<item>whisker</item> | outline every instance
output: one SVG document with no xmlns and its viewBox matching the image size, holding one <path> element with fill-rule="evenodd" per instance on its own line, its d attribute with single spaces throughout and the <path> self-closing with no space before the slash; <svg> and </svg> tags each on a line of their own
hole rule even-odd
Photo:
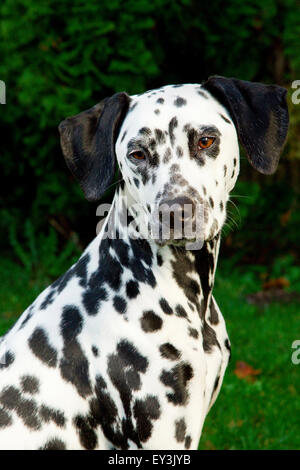
<svg viewBox="0 0 300 470">
<path fill-rule="evenodd" d="M 230 198 L 232 197 L 236 197 L 245 198 L 252 199 L 252 197 L 250 196 L 242 195 L 232 194 L 231 193 Z"/>
<path fill-rule="evenodd" d="M 238 214 L 239 219 L 239 223 L 241 223 L 242 219 L 241 221 L 241 217 L 239 209 L 235 203 L 229 199 L 228 201 L 233 205 L 236 210 Z"/>
<path fill-rule="evenodd" d="M 124 178 L 121 179 L 111 184 L 106 190 L 106 191 L 115 185 L 125 180 L 124 179 Z"/>
</svg>

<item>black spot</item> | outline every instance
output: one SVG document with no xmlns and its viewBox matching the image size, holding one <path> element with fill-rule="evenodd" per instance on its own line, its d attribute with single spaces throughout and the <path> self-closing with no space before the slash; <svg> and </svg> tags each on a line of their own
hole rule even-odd
<svg viewBox="0 0 300 470">
<path fill-rule="evenodd" d="M 185 99 L 181 97 L 177 97 L 174 102 L 174 105 L 178 107 L 181 107 L 187 104 L 187 103 L 186 99 Z"/>
<path fill-rule="evenodd" d="M 56 290 L 54 289 L 52 289 L 46 297 L 45 299 L 40 306 L 41 311 L 42 310 L 45 309 L 50 305 L 51 305 L 54 300 L 54 297 L 56 293 Z"/>
<path fill-rule="evenodd" d="M 156 168 L 159 164 L 159 155 L 156 151 L 154 152 L 153 152 L 152 156 L 149 160 L 149 166 L 153 167 L 151 168 Z"/>
<path fill-rule="evenodd" d="M 65 425 L 65 420 L 66 422 L 64 415 L 62 411 L 52 408 L 49 407 L 45 405 L 42 405 L 39 412 L 41 417 L 43 421 L 48 423 L 52 421 L 59 427 L 64 427 Z"/>
<path fill-rule="evenodd" d="M 162 266 L 163 262 L 163 260 L 162 256 L 158 253 L 157 254 L 157 262 L 158 266 Z"/>
<path fill-rule="evenodd" d="M 137 132 L 140 134 L 144 136 L 150 136 L 152 133 L 151 129 L 147 127 L 143 127 Z"/>
<path fill-rule="evenodd" d="M 77 337 L 82 330 L 83 320 L 78 308 L 74 306 L 66 306 L 64 307 L 60 325 L 61 333 L 64 340 L 63 355 L 62 359 L 60 361 L 60 369 L 62 377 L 67 381 L 73 384 L 76 388 L 81 397 L 85 397 L 91 393 L 91 386 L 89 376 L 89 363 L 82 350 L 80 345 L 77 340 Z"/>
<path fill-rule="evenodd" d="M 168 163 L 170 159 L 172 154 L 171 153 L 171 149 L 168 147 L 165 152 L 163 158 L 163 163 Z"/>
<path fill-rule="evenodd" d="M 224 209 L 224 205 L 222 201 L 220 203 L 220 209 L 222 213 Z"/>
<path fill-rule="evenodd" d="M 158 98 L 160 99 L 157 99 L 156 103 L 163 104 L 164 103 L 164 99 L 162 98 Z"/>
<path fill-rule="evenodd" d="M 89 288 L 84 292 L 82 298 L 83 304 L 86 310 L 89 315 L 96 315 L 99 311 L 101 301 L 103 301 L 107 300 L 107 293 L 105 289 L 104 288 L 99 286 L 99 287 L 91 289 Z"/>
<path fill-rule="evenodd" d="M 157 143 L 155 139 L 151 139 L 148 144 L 148 145 L 150 149 L 150 150 L 154 151 L 156 149 L 157 145 Z"/>
<path fill-rule="evenodd" d="M 208 99 L 208 97 L 203 91 L 199 90 L 197 92 L 198 94 L 206 99 Z"/>
<path fill-rule="evenodd" d="M 30 349 L 36 357 L 37 357 L 49 367 L 56 367 L 57 363 L 57 351 L 49 344 L 47 333 L 42 328 L 38 327 L 33 332 L 28 341 Z"/>
<path fill-rule="evenodd" d="M 118 242 L 114 243 L 113 246 L 114 249 L 122 266 L 128 267 L 129 265 L 129 246 L 125 241 L 120 239 Z M 117 240 L 119 237 L 118 232 L 117 234 Z"/>
<path fill-rule="evenodd" d="M 139 373 L 135 370 L 131 368 L 130 369 L 126 371 L 126 380 L 129 387 L 133 390 L 139 390 L 141 385 L 141 382 Z"/>
<path fill-rule="evenodd" d="M 122 136 L 121 141 L 122 143 L 127 133 L 127 131 L 124 131 L 123 135 Z"/>
<path fill-rule="evenodd" d="M 212 209 L 213 207 L 214 209 L 214 202 L 212 198 L 213 197 L 209 197 L 209 203 Z"/>
<path fill-rule="evenodd" d="M 40 450 L 66 450 L 66 446 L 64 442 L 61 440 L 57 438 L 52 438 L 45 443 L 44 446 L 39 449 Z"/>
<path fill-rule="evenodd" d="M 180 305 L 177 305 L 175 308 L 176 315 L 179 317 L 186 318 L 188 317 L 187 313 L 184 308 Z"/>
<path fill-rule="evenodd" d="M 206 321 L 204 321 L 202 327 L 202 334 L 203 338 L 202 340 L 203 348 L 205 352 L 211 352 L 214 346 L 216 346 L 220 349 L 221 349 L 218 341 L 216 335 L 215 330 L 214 330 L 210 327 Z"/>
<path fill-rule="evenodd" d="M 0 357 L 0 371 L 1 369 L 5 369 L 7 368 L 14 362 L 15 358 L 14 354 L 10 351 L 6 351 L 5 354 Z"/>
<path fill-rule="evenodd" d="M 128 298 L 132 299 L 137 297 L 138 296 L 140 292 L 139 290 L 139 286 L 138 282 L 134 281 L 135 280 L 131 280 L 126 283 L 126 293 L 128 297 Z"/>
<path fill-rule="evenodd" d="M 155 109 L 154 112 L 154 113 L 158 115 L 159 113 L 160 115 L 160 110 L 159 109 Z"/>
<path fill-rule="evenodd" d="M 230 361 L 231 357 L 231 346 L 227 337 L 224 343 L 226 348 L 229 352 L 229 358 L 228 362 Z"/>
<path fill-rule="evenodd" d="M 35 394 L 39 392 L 39 382 L 37 378 L 33 376 L 27 375 L 21 377 L 21 384 L 23 392 L 26 393 Z"/>
<path fill-rule="evenodd" d="M 175 422 L 175 437 L 178 443 L 179 442 L 183 442 L 185 438 L 186 432 L 186 424 L 184 418 L 181 419 Z"/>
<path fill-rule="evenodd" d="M 180 171 L 180 167 L 179 165 L 174 163 L 175 164 L 172 164 L 169 170 L 169 173 L 172 174 L 173 174 Z"/>
<path fill-rule="evenodd" d="M 228 166 L 224 165 L 224 178 L 226 176 L 227 172 L 227 167 Z"/>
<path fill-rule="evenodd" d="M 12 420 L 11 417 L 7 411 L 6 411 L 2 408 L 0 408 L 0 429 L 11 425 L 12 424 Z"/>
<path fill-rule="evenodd" d="M 82 331 L 83 324 L 83 320 L 78 308 L 75 306 L 64 306 L 60 324 L 60 330 L 63 338 L 65 342 L 69 342 L 75 339 L 78 334 Z"/>
<path fill-rule="evenodd" d="M 231 176 L 231 178 L 233 178 L 235 174 L 235 170 L 233 170 Z"/>
<path fill-rule="evenodd" d="M 174 313 L 173 312 L 173 311 L 169 304 L 165 298 L 161 298 L 159 302 L 160 305 L 164 313 L 169 314 L 169 315 Z"/>
<path fill-rule="evenodd" d="M 128 268 L 132 271 L 133 278 L 140 282 L 148 284 L 154 288 L 156 285 L 156 280 L 154 276 L 153 270 L 151 269 L 153 256 L 152 250 L 150 245 L 147 240 L 143 239 L 136 239 L 138 240 L 131 239 L 130 242 L 133 253 L 133 257 L 130 261 Z M 145 267 L 146 264 L 150 268 Z"/>
<path fill-rule="evenodd" d="M 199 337 L 199 332 L 195 329 L 191 327 L 188 328 L 189 334 L 190 336 L 196 339 L 200 338 Z"/>
<path fill-rule="evenodd" d="M 171 343 L 165 343 L 161 345 L 159 349 L 162 357 L 167 358 L 165 359 L 175 360 L 179 359 L 181 354 Z"/>
<path fill-rule="evenodd" d="M 94 344 L 91 349 L 92 349 L 92 352 L 95 357 L 98 357 L 99 353 L 99 350 L 98 349 Z"/>
<path fill-rule="evenodd" d="M 23 328 L 32 316 L 33 314 L 33 307 L 31 306 L 28 313 L 26 315 L 19 328 L 19 330 Z"/>
<path fill-rule="evenodd" d="M 127 308 L 127 304 L 125 300 L 125 299 L 120 296 L 114 296 L 113 301 L 114 308 L 120 313 L 125 313 Z"/>
<path fill-rule="evenodd" d="M 208 245 L 204 244 L 203 248 L 195 253 L 195 266 L 196 270 L 199 275 L 201 283 L 202 291 L 204 298 L 201 307 L 201 312 L 202 318 L 207 310 L 207 305 L 209 293 L 212 287 L 209 283 L 209 278 L 214 269 L 214 255 L 208 249 Z"/>
<path fill-rule="evenodd" d="M 186 436 L 185 441 L 185 449 L 189 449 L 191 445 L 191 436 L 187 435 L 189 436 Z"/>
<path fill-rule="evenodd" d="M 224 116 L 223 114 L 219 113 L 219 114 L 223 120 L 229 124 L 231 124 L 231 121 Z"/>
<path fill-rule="evenodd" d="M 220 377 L 219 375 L 218 375 L 215 380 L 213 389 L 212 394 L 213 395 L 217 389 L 218 385 L 219 385 Z"/>
<path fill-rule="evenodd" d="M 38 418 L 38 410 L 35 400 L 23 398 L 19 390 L 13 386 L 8 386 L 3 389 L 0 396 L 0 403 L 5 409 L 14 410 L 17 414 L 22 420 L 25 425 L 29 428 L 37 430 L 40 429 L 41 425 L 40 421 Z"/>
<path fill-rule="evenodd" d="M 215 304 L 214 300 L 212 299 L 210 303 L 210 313 L 209 320 L 211 324 L 216 325 L 219 323 L 219 319 L 217 310 Z"/>
<path fill-rule="evenodd" d="M 158 129 L 155 129 L 155 137 L 158 143 L 161 144 L 165 143 L 165 136 L 162 130 Z"/>
<path fill-rule="evenodd" d="M 142 329 L 146 332 L 153 332 L 158 330 L 161 329 L 163 323 L 161 318 L 152 311 L 150 310 L 151 311 L 147 311 L 143 312 L 143 315 L 140 321 L 141 321 L 141 325 Z"/>
<path fill-rule="evenodd" d="M 188 398 L 188 394 L 187 385 L 188 381 L 192 379 L 193 375 L 193 371 L 191 365 L 187 363 L 183 362 L 173 367 L 171 370 L 163 370 L 160 376 L 160 380 L 164 385 L 173 389 L 173 393 L 168 393 L 166 394 L 168 401 L 172 402 L 175 405 L 183 405 L 187 402 Z"/>
<path fill-rule="evenodd" d="M 124 365 L 133 367 L 140 372 L 145 373 L 148 366 L 148 362 L 147 358 L 141 355 L 137 350 L 134 345 L 126 340 L 123 340 L 118 343 L 117 348 L 118 356 L 122 361 Z"/>
<path fill-rule="evenodd" d="M 139 184 L 140 184 L 138 179 L 134 177 L 133 180 L 136 187 L 139 188 Z"/>
<path fill-rule="evenodd" d="M 146 185 L 148 182 L 150 178 L 150 176 L 149 172 L 145 166 L 142 166 L 138 168 L 138 172 L 139 172 L 142 178 L 142 181 L 143 185 Z"/>
<path fill-rule="evenodd" d="M 200 307 L 198 299 L 200 292 L 200 287 L 198 283 L 187 274 L 194 271 L 195 271 L 195 262 L 187 256 L 186 257 L 186 252 L 172 249 L 174 258 L 171 263 L 173 270 L 172 274 L 178 285 L 183 291 L 185 295 L 190 302 L 195 305 L 199 312 Z M 203 248 L 199 251 L 202 253 Z M 195 257 L 195 253 L 193 256 Z"/>
<path fill-rule="evenodd" d="M 151 433 L 153 426 L 150 420 L 157 420 L 160 416 L 160 406 L 157 398 L 148 394 L 144 400 L 138 399 L 135 402 L 133 410 L 134 416 L 136 419 L 136 423 L 137 433 L 138 437 L 141 442 L 145 442 L 151 437 Z"/>
<path fill-rule="evenodd" d="M 100 425 L 106 438 L 113 443 L 115 447 L 122 448 L 126 448 L 126 438 L 121 431 L 116 420 L 118 415 L 118 412 L 115 404 L 111 397 L 107 391 L 107 386 L 104 380 L 101 376 L 97 376 L 96 379 L 95 391 L 96 397 L 90 401 L 89 423 L 94 426 Z"/>
<path fill-rule="evenodd" d="M 123 449 L 128 449 L 128 440 L 135 442 L 138 448 L 141 448 L 140 441 L 132 421 L 132 390 L 129 384 L 127 373 L 130 369 L 139 373 L 145 373 L 148 365 L 147 359 L 141 355 L 133 345 L 126 340 L 122 340 L 117 347 L 117 354 L 113 354 L 108 357 L 107 366 L 107 370 L 110 378 L 115 388 L 118 390 L 123 407 L 125 416 L 122 420 L 122 431 L 123 437 L 122 442 L 119 442 L 119 447 Z M 116 437 L 116 432 L 112 433 L 110 429 L 106 429 L 114 440 L 111 440 L 114 445 L 116 445 L 116 441 L 119 440 L 119 432 Z"/>
<path fill-rule="evenodd" d="M 178 158 L 181 158 L 183 155 L 183 151 L 182 147 L 178 146 L 177 146 L 176 150 L 176 154 Z"/>
<path fill-rule="evenodd" d="M 86 287 L 87 283 L 87 266 L 90 260 L 90 255 L 87 253 L 80 258 L 76 264 L 72 267 L 63 275 L 59 279 L 53 283 L 51 287 L 57 289 L 58 294 L 62 292 L 70 280 L 75 276 L 79 278 L 79 283 L 81 287 Z M 55 299 L 52 299 L 52 303 L 53 301 Z"/>
<path fill-rule="evenodd" d="M 77 429 L 79 436 L 80 442 L 83 448 L 89 450 L 94 450 L 97 445 L 98 441 L 96 433 L 94 429 L 95 426 L 94 421 L 81 415 L 77 415 L 73 420 L 74 424 Z"/>
<path fill-rule="evenodd" d="M 178 126 L 178 122 L 176 117 L 174 117 L 170 120 L 168 128 L 171 143 L 172 147 L 173 147 L 175 140 L 174 129 Z"/>
</svg>

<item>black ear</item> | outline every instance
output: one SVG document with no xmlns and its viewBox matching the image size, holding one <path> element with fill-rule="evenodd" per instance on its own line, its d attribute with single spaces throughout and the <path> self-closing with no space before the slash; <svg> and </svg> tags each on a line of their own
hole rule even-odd
<svg viewBox="0 0 300 470">
<path fill-rule="evenodd" d="M 105 99 L 90 109 L 67 119 L 60 123 L 59 127 L 61 146 L 67 164 L 72 173 L 78 180 L 86 198 L 90 201 L 94 201 L 98 200 L 112 182 L 115 172 L 116 161 L 115 152 L 115 144 L 121 124 L 125 116 L 129 106 L 130 98 L 124 91 Z"/>
<path fill-rule="evenodd" d="M 238 135 L 241 144 L 244 148 L 248 158 L 253 167 L 262 173 L 267 174 L 272 174 L 276 170 L 282 148 L 283 148 L 287 133 L 289 121 L 288 110 L 286 100 L 286 89 L 276 85 L 269 85 L 218 76 L 212 76 L 203 85 L 219 102 L 227 108 L 234 122 Z"/>
</svg>

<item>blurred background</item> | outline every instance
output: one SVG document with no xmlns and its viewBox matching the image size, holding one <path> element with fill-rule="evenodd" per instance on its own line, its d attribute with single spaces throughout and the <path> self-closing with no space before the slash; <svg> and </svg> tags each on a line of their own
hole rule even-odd
<svg viewBox="0 0 300 470">
<path fill-rule="evenodd" d="M 1 196 L 0 205 L 0 335 L 4 333 L 41 291 L 69 267 L 96 234 L 96 205 L 87 202 L 65 165 L 59 145 L 58 125 L 65 117 L 87 109 L 105 97 L 123 89 L 132 94 L 173 83 L 200 83 L 213 74 L 282 85 L 287 88 L 291 122 L 288 140 L 277 173 L 272 176 L 258 175 L 241 155 L 241 174 L 228 205 L 228 218 L 224 231 L 214 293 L 225 318 L 233 348 L 232 357 L 219 398 L 207 418 L 199 449 L 300 449 L 299 411 L 300 365 L 292 362 L 293 342 L 300 338 L 299 324 L 300 286 L 299 246 L 300 106 L 292 103 L 293 81 L 300 79 L 300 8 L 298 0 L 211 0 L 207 2 L 188 0 L 66 0 L 2 0 L 0 7 L 0 79 L 6 83 L 6 104 L 0 107 L 1 146 L 0 151 Z M 112 198 L 113 189 L 104 198 Z"/>
</svg>

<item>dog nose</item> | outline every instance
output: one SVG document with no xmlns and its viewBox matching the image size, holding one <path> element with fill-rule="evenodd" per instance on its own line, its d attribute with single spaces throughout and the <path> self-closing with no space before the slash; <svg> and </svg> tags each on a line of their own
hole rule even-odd
<svg viewBox="0 0 300 470">
<path fill-rule="evenodd" d="M 167 216 L 170 223 L 170 229 L 174 229 L 177 225 L 181 226 L 184 222 L 185 223 L 193 219 L 195 214 L 195 205 L 189 197 L 185 196 L 180 196 L 173 199 L 166 199 L 162 200 L 159 206 L 159 214 L 161 223 L 165 223 Z"/>
</svg>

